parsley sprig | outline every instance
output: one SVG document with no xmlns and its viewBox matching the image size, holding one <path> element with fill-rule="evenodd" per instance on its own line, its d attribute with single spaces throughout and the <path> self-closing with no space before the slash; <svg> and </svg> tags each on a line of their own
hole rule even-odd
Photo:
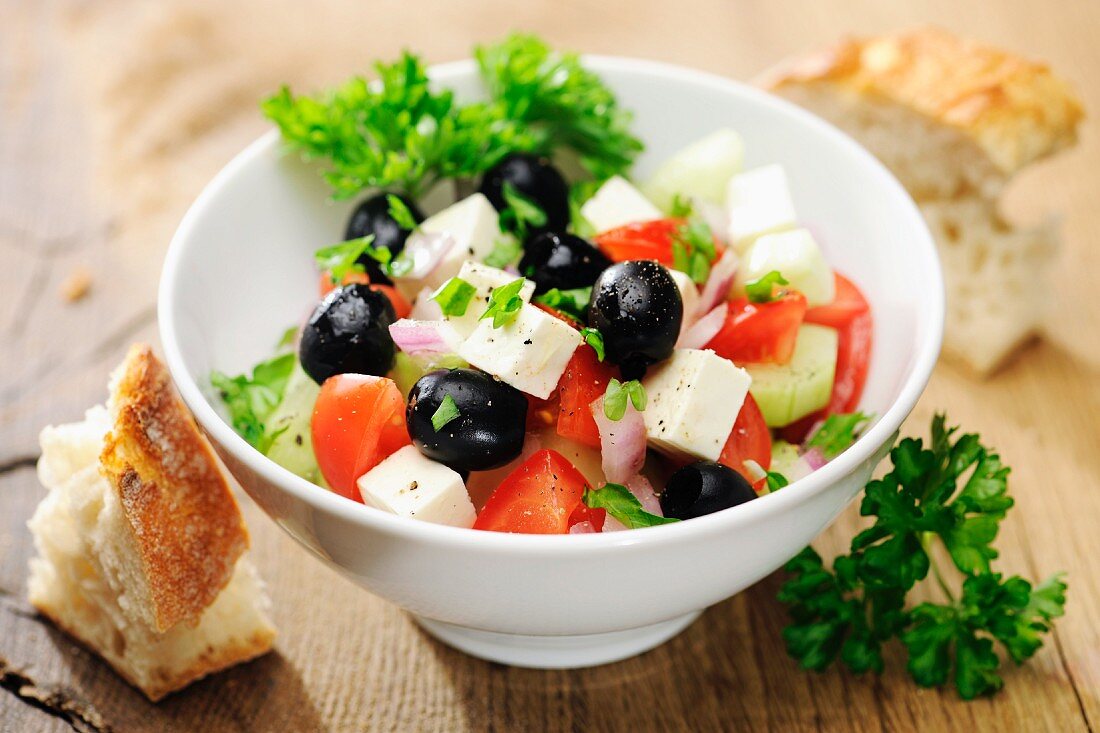
<svg viewBox="0 0 1100 733">
<path fill-rule="evenodd" d="M 577 319 L 583 322 L 587 319 L 587 311 L 591 298 L 591 286 L 574 289 L 564 290 L 553 288 L 535 297 L 534 302 L 553 308 Z"/>
<path fill-rule="evenodd" d="M 784 295 L 786 291 L 781 288 L 789 283 L 778 270 L 773 270 L 755 280 L 746 283 L 745 287 L 746 295 L 749 301 L 755 303 L 767 303 L 778 299 Z"/>
<path fill-rule="evenodd" d="M 805 443 L 805 448 L 818 448 L 826 460 L 831 460 L 844 451 L 853 444 L 864 427 L 870 421 L 871 416 L 858 411 L 851 413 L 835 413 L 827 417 L 820 427 L 815 430 Z"/>
<path fill-rule="evenodd" d="M 629 529 L 634 529 L 678 522 L 678 519 L 659 516 L 645 511 L 640 501 L 624 486 L 613 483 L 608 483 L 596 491 L 585 488 L 582 498 L 583 503 L 589 508 L 602 509 Z"/>
<path fill-rule="evenodd" d="M 503 183 L 502 193 L 506 206 L 499 214 L 499 225 L 502 231 L 515 233 L 520 240 L 526 239 L 529 230 L 545 226 L 547 222 L 547 215 L 535 201 L 521 192 L 509 181 Z"/>
<path fill-rule="evenodd" d="M 613 421 L 621 420 L 625 415 L 628 401 L 639 411 L 644 411 L 647 403 L 647 395 L 643 385 L 637 380 L 630 380 L 626 382 L 621 382 L 616 378 L 611 378 L 605 391 L 603 402 L 604 413 L 607 418 Z"/>
<path fill-rule="evenodd" d="M 210 383 L 218 392 L 226 406 L 233 427 L 250 444 L 265 454 L 280 431 L 269 431 L 264 424 L 282 400 L 288 381 L 297 361 L 297 354 L 292 350 L 297 330 L 292 328 L 284 332 L 276 347 L 281 353 L 254 366 L 251 372 L 231 377 L 219 371 L 213 371 L 210 375 Z"/>
<path fill-rule="evenodd" d="M 476 294 L 476 288 L 466 280 L 455 276 L 448 280 L 431 295 L 431 299 L 439 305 L 444 316 L 460 317 L 465 315 L 470 302 Z"/>
<path fill-rule="evenodd" d="M 332 283 L 340 285 L 348 274 L 365 272 L 365 268 L 358 260 L 365 254 L 374 257 L 376 252 L 384 252 L 389 256 L 389 250 L 384 248 L 375 249 L 372 245 L 374 240 L 374 234 L 323 247 L 317 250 L 314 255 L 315 262 L 320 271 L 329 273 Z"/>
<path fill-rule="evenodd" d="M 709 275 L 712 264 L 717 257 L 713 236 L 709 227 L 703 219 L 692 214 L 674 233 L 671 240 L 673 263 L 674 269 L 684 272 L 695 282 L 699 284 L 705 283 Z"/>
<path fill-rule="evenodd" d="M 500 328 L 512 322 L 518 315 L 524 304 L 523 300 L 519 295 L 526 281 L 523 277 L 508 283 L 508 284 L 492 289 L 488 306 L 479 318 L 481 320 L 492 318 L 493 328 Z"/>
<path fill-rule="evenodd" d="M 855 672 L 883 671 L 882 644 L 897 637 L 907 650 L 909 674 L 922 686 L 939 686 L 952 679 L 960 696 L 967 699 L 996 692 L 1003 686 L 994 641 L 1019 665 L 1041 648 L 1041 637 L 1064 612 L 1066 583 L 1060 574 L 1037 585 L 1017 576 L 1005 577 L 990 567 L 999 554 L 991 545 L 1013 500 L 1007 494 L 1007 471 L 996 454 L 971 433 L 956 437 L 957 428 L 948 429 L 941 414 L 932 421 L 930 445 L 912 437 L 903 440 L 891 450 L 892 471 L 867 485 L 860 514 L 875 518 L 875 523 L 852 540 L 849 554 L 835 558 L 831 572 L 812 548 L 807 548 L 786 565 L 791 576 L 778 595 L 788 605 L 793 623 L 783 631 L 788 651 L 804 668 L 822 670 L 838 658 Z M 906 597 L 931 572 L 945 600 L 941 603 L 926 602 L 908 609 Z M 963 583 L 956 592 L 934 559 L 933 545 L 941 543 Z"/>
</svg>

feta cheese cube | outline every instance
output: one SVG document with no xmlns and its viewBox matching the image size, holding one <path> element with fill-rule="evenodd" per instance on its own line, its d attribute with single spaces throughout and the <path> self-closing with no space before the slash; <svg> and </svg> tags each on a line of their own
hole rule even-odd
<svg viewBox="0 0 1100 733">
<path fill-rule="evenodd" d="M 680 292 L 683 304 L 683 327 L 685 328 L 695 321 L 699 315 L 697 311 L 700 297 L 700 291 L 689 275 L 680 271 L 669 268 L 669 272 Z"/>
<path fill-rule="evenodd" d="M 397 515 L 434 523 L 467 528 L 472 527 L 477 515 L 460 475 L 448 467 L 427 458 L 413 445 L 400 448 L 356 481 L 363 500 L 366 505 Z"/>
<path fill-rule="evenodd" d="M 480 261 L 489 255 L 502 235 L 498 222 L 498 212 L 483 194 L 476 193 L 450 206 L 425 220 L 419 228 L 426 233 L 444 232 L 450 234 L 455 240 L 453 246 L 443 255 L 435 268 L 421 281 L 414 283 L 404 280 L 400 281 L 404 288 L 408 288 L 414 294 L 424 286 L 435 289 L 458 273 L 463 263 L 468 260 Z"/>
<path fill-rule="evenodd" d="M 612 176 L 597 191 L 581 208 L 580 213 L 594 228 L 597 233 L 604 232 L 626 224 L 663 218 L 661 211 L 630 183 L 620 176 Z"/>
<path fill-rule="evenodd" d="M 750 386 L 751 378 L 747 372 L 710 350 L 676 349 L 671 358 L 652 368 L 643 381 L 647 396 L 647 404 L 643 414 L 648 442 L 652 447 L 675 457 L 717 460 L 729 436 Z"/>
<path fill-rule="evenodd" d="M 754 169 L 734 176 L 729 181 L 726 198 L 729 226 L 729 241 L 739 252 L 743 252 L 756 238 L 764 234 L 790 229 L 797 226 L 796 214 L 789 190 L 786 173 L 780 165 L 774 164 Z"/>
<path fill-rule="evenodd" d="M 515 319 L 499 328 L 494 328 L 492 319 L 481 320 L 459 350 L 459 355 L 472 365 L 489 373 L 521 391 L 546 399 L 555 388 L 573 353 L 582 341 L 580 334 L 569 325 L 530 304 L 524 304 Z"/>
<path fill-rule="evenodd" d="M 475 288 L 476 292 L 469 302 L 466 312 L 461 316 L 443 316 L 463 338 L 468 337 L 477 326 L 479 320 L 489 303 L 492 290 L 515 281 L 519 276 L 468 259 L 462 265 L 457 276 Z M 530 302 L 535 286 L 534 281 L 526 280 L 518 296 L 526 303 Z"/>
<path fill-rule="evenodd" d="M 835 280 L 834 275 L 816 241 L 808 230 L 801 228 L 791 231 L 761 236 L 746 251 L 736 276 L 735 285 L 738 291 L 743 291 L 745 284 L 756 280 L 772 271 L 778 271 L 790 283 L 790 287 L 803 293 L 810 307 L 831 303 L 835 296 Z"/>
</svg>

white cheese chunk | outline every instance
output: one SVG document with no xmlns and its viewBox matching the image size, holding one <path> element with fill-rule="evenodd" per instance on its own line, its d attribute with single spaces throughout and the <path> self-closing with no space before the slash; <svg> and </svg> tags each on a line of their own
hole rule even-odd
<svg viewBox="0 0 1100 733">
<path fill-rule="evenodd" d="M 468 259 L 462 265 L 457 276 L 475 288 L 476 292 L 469 302 L 466 312 L 460 316 L 443 316 L 463 338 L 468 337 L 477 326 L 479 319 L 489 304 L 491 291 L 515 281 L 519 276 Z M 518 296 L 526 303 L 530 302 L 535 286 L 534 281 L 526 280 Z"/>
<path fill-rule="evenodd" d="M 786 173 L 780 165 L 773 164 L 753 169 L 734 176 L 730 180 L 727 189 L 726 200 L 729 226 L 729 241 L 739 252 L 743 252 L 756 238 L 764 234 L 790 229 L 797 226 L 796 214 L 789 190 Z"/>
<path fill-rule="evenodd" d="M 743 291 L 745 284 L 756 280 L 772 271 L 778 271 L 789 283 L 791 288 L 803 292 L 810 307 L 831 303 L 835 296 L 835 282 L 834 275 L 816 241 L 808 230 L 801 228 L 791 231 L 761 236 L 746 251 L 736 276 L 735 287 L 738 291 Z"/>
<path fill-rule="evenodd" d="M 669 272 L 680 292 L 683 304 L 683 327 L 685 328 L 696 320 L 699 315 L 697 311 L 700 297 L 700 291 L 690 276 L 685 273 L 669 268 Z"/>
<path fill-rule="evenodd" d="M 357 484 L 365 504 L 390 513 L 428 522 L 466 528 L 472 527 L 477 515 L 460 475 L 449 467 L 426 458 L 414 445 L 399 449 L 357 480 Z"/>
<path fill-rule="evenodd" d="M 648 442 L 654 448 L 678 458 L 698 458 L 717 460 L 729 436 L 750 386 L 751 378 L 747 372 L 710 350 L 676 349 L 669 359 L 651 369 L 643 381 L 647 396 L 647 404 L 643 414 Z"/>
<path fill-rule="evenodd" d="M 498 240 L 503 236 L 499 227 L 497 211 L 483 194 L 476 193 L 450 206 L 425 220 L 419 228 L 426 233 L 446 233 L 454 238 L 454 244 L 441 258 L 436 267 L 421 281 L 399 280 L 402 289 L 414 294 L 425 286 L 435 289 L 458 273 L 463 263 L 468 260 L 481 261 L 492 252 Z"/>
<path fill-rule="evenodd" d="M 660 210 L 630 183 L 620 176 L 612 176 L 597 191 L 581 208 L 580 214 L 594 227 L 596 232 L 604 232 L 627 224 L 658 219 L 663 216 Z"/>
<path fill-rule="evenodd" d="M 546 399 L 555 388 L 573 353 L 582 341 L 580 334 L 567 324 L 530 304 L 524 304 L 513 321 L 496 329 L 491 318 L 480 321 L 477 326 L 459 349 L 459 355 L 472 365 L 489 373 L 521 391 Z"/>
</svg>

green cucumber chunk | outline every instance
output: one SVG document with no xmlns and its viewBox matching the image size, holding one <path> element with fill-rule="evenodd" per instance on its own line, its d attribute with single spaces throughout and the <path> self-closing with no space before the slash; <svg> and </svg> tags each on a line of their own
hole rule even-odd
<svg viewBox="0 0 1100 733">
<path fill-rule="evenodd" d="M 266 454 L 269 458 L 293 473 L 318 485 L 325 485 L 314 455 L 311 431 L 311 420 L 320 387 L 303 370 L 297 360 L 287 383 L 283 398 L 266 423 L 265 429 L 277 434 Z"/>
<path fill-rule="evenodd" d="M 425 374 L 436 369 L 445 368 L 464 368 L 469 366 L 468 362 L 453 354 L 440 354 L 429 357 L 415 357 L 403 352 L 397 352 L 394 365 L 388 375 L 396 384 L 401 393 L 407 398 L 409 393 L 416 382 Z"/>
<path fill-rule="evenodd" d="M 743 141 L 736 131 L 727 128 L 718 130 L 698 140 L 670 156 L 642 187 L 642 192 L 657 206 L 664 211 L 668 212 L 676 195 L 687 198 L 695 198 L 716 204 L 724 204 L 728 182 L 733 175 L 741 171 L 743 163 Z"/>
<path fill-rule="evenodd" d="M 783 427 L 826 406 L 831 396 L 837 359 L 838 337 L 835 329 L 816 325 L 800 325 L 793 356 L 788 364 L 780 365 L 765 364 L 744 366 L 752 378 L 750 392 L 757 402 L 768 427 Z"/>
</svg>

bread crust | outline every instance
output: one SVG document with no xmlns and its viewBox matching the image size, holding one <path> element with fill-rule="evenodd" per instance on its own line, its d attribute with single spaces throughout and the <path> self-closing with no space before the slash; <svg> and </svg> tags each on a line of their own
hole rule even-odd
<svg viewBox="0 0 1100 733">
<path fill-rule="evenodd" d="M 148 583 L 153 627 L 161 633 L 180 623 L 194 623 L 228 583 L 239 559 L 249 546 L 249 538 L 238 506 L 208 442 L 203 437 L 175 391 L 166 370 L 147 344 L 133 345 L 116 378 L 110 405 L 114 424 L 106 436 L 100 459 L 100 470 L 119 496 Z"/>
<path fill-rule="evenodd" d="M 1039 159 L 1075 143 L 1077 126 L 1083 117 L 1082 103 L 1068 84 L 1052 73 L 1048 66 L 952 34 L 938 27 L 922 27 L 893 34 L 868 38 L 849 38 L 826 50 L 790 61 L 758 78 L 757 83 L 776 92 L 793 85 L 834 84 L 856 94 L 882 98 L 904 106 L 955 129 L 973 140 L 1006 176 Z"/>
</svg>

